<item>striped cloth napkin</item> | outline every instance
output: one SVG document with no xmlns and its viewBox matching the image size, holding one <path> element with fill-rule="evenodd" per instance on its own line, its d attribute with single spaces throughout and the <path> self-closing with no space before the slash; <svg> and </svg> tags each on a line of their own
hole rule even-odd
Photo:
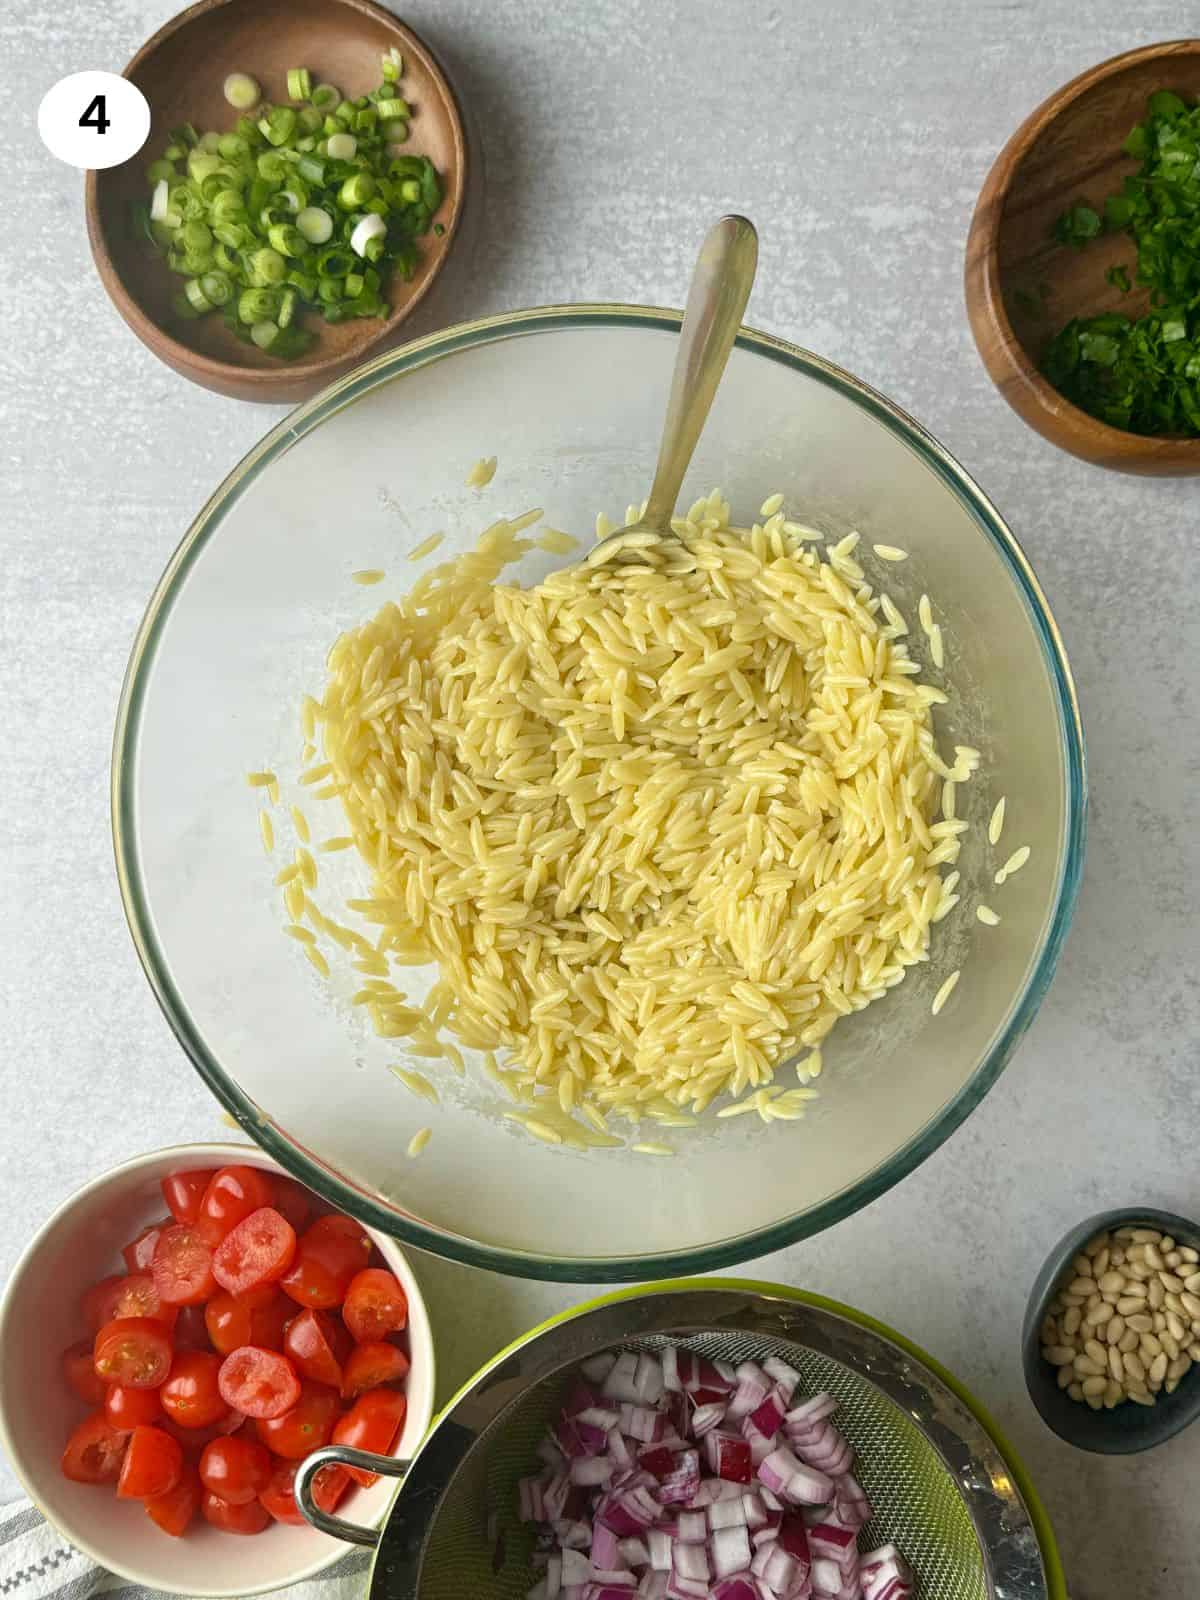
<svg viewBox="0 0 1200 1600">
<path fill-rule="evenodd" d="M 95 1565 L 91 1559 L 73 1548 L 28 1500 L 18 1500 L 0 1508 L 0 1596 L 5 1600 L 90 1600 L 94 1596 L 112 1596 L 124 1600 L 159 1600 L 159 1592 L 135 1585 Z M 355 1550 L 319 1576 L 277 1592 L 291 1600 L 363 1600 L 366 1574 L 372 1559 L 371 1551 Z"/>
</svg>

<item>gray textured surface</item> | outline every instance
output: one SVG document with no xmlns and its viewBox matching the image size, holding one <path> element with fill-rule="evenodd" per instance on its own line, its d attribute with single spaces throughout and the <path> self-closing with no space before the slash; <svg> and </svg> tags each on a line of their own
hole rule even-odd
<svg viewBox="0 0 1200 1600">
<path fill-rule="evenodd" d="M 1146 0 L 1129 26 L 1111 5 L 950 0 L 941 5 L 705 3 L 416 0 L 405 13 L 450 62 L 486 136 L 488 188 L 475 273 L 460 270 L 423 316 L 423 324 L 540 302 L 596 298 L 675 302 L 702 222 L 722 209 L 741 208 L 760 222 L 764 254 L 748 320 L 841 362 L 908 406 L 960 457 L 1004 511 L 1042 576 L 1068 642 L 1088 724 L 1093 792 L 1090 857 L 1076 924 L 1048 1003 L 1004 1078 L 960 1134 L 896 1191 L 824 1237 L 747 1269 L 842 1296 L 877 1312 L 926 1345 L 984 1397 L 1025 1457 L 1053 1516 L 1077 1597 L 1200 1593 L 1200 1525 L 1192 1486 L 1200 1469 L 1200 1430 L 1139 1459 L 1084 1458 L 1059 1445 L 1034 1416 L 1021 1385 L 1017 1339 L 1026 1290 L 1047 1247 L 1078 1216 L 1131 1198 L 1200 1213 L 1197 1173 L 1197 780 L 1197 485 L 1120 480 L 1071 461 L 1035 437 L 998 401 L 975 356 L 961 306 L 962 239 L 988 163 L 1019 119 L 1052 88 L 1112 52 L 1194 28 L 1192 7 Z M 32 112 L 49 82 L 80 67 L 118 67 L 172 9 L 162 0 L 6 6 L 0 34 L 11 94 L 5 336 L 0 345 L 0 443 L 5 503 L 0 597 L 10 775 L 1 801 L 3 930 L 0 1268 L 5 1272 L 44 1214 L 87 1177 L 139 1149 L 222 1134 L 217 1108 L 185 1065 L 141 978 L 121 916 L 110 854 L 107 791 L 110 732 L 129 643 L 149 592 L 193 512 L 277 414 L 207 395 L 158 366 L 117 319 L 94 276 L 83 233 L 79 174 L 54 164 L 37 143 Z M 503 1337 L 580 1296 L 429 1262 L 425 1271 L 448 1378 L 461 1376 Z"/>
</svg>

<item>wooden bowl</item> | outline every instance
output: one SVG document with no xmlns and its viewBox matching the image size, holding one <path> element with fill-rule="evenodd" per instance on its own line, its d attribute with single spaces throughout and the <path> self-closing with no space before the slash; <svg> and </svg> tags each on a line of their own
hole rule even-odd
<svg viewBox="0 0 1200 1600">
<path fill-rule="evenodd" d="M 969 232 L 965 275 L 968 316 L 984 364 L 1003 397 L 1023 419 L 1053 443 L 1094 464 L 1130 473 L 1150 475 L 1200 475 L 1200 439 L 1139 436 L 1107 425 L 1071 404 L 1040 374 L 1039 365 L 1049 340 L 1069 319 L 1118 310 L 1136 317 L 1148 307 L 1144 291 L 1124 295 L 1105 281 L 1106 268 L 1121 262 L 1133 270 L 1136 250 L 1126 235 L 1103 236 L 1081 250 L 1053 242 L 1052 224 L 1068 206 L 1085 200 L 1097 209 L 1138 166 L 1120 148 L 1133 125 L 1144 117 L 1148 95 L 1163 87 L 1194 100 L 1200 95 L 1200 40 L 1182 40 L 1129 51 L 1084 73 L 1046 100 L 1016 131 L 997 159 L 982 189 Z"/>
<path fill-rule="evenodd" d="M 454 243 L 466 189 L 467 152 L 460 110 L 445 75 L 427 47 L 408 27 L 370 0 L 201 0 L 165 24 L 133 57 L 123 73 L 145 93 L 153 115 L 148 143 L 131 162 L 86 176 L 85 205 L 89 240 L 102 282 L 122 317 L 147 347 L 175 371 L 205 387 L 236 398 L 277 403 L 300 402 L 396 339 L 399 327 L 428 292 Z M 238 340 L 217 315 L 188 321 L 172 313 L 171 300 L 182 281 L 133 229 L 132 206 L 149 195 L 144 166 L 165 146 L 169 129 L 187 121 L 201 128 L 231 129 L 237 115 L 223 97 L 225 75 L 242 70 L 259 80 L 266 99 L 286 104 L 286 73 L 290 67 L 307 66 L 316 80 L 336 83 L 349 97 L 365 93 L 380 82 L 380 57 L 394 46 L 404 57 L 402 92 L 413 108 L 411 137 L 404 150 L 431 157 L 443 182 L 444 200 L 436 218 L 446 231 L 421 238 L 419 262 L 409 282 L 394 276 L 384 289 L 391 308 L 386 318 L 316 325 L 318 338 L 309 354 L 293 362 L 282 361 Z"/>
</svg>

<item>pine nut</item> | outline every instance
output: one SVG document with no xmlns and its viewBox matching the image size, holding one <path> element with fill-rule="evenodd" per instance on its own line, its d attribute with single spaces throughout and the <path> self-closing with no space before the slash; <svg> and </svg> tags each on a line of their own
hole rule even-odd
<svg viewBox="0 0 1200 1600">
<path fill-rule="evenodd" d="M 1148 1370 L 1148 1377 L 1151 1385 L 1161 1385 L 1165 1378 L 1168 1366 L 1168 1357 L 1164 1352 L 1160 1352 L 1153 1360 Z"/>
<path fill-rule="evenodd" d="M 1139 1349 L 1144 1358 L 1148 1352 L 1151 1359 L 1159 1354 L 1162 1347 L 1159 1338 L 1152 1332 L 1142 1333 L 1139 1343 Z"/>
<path fill-rule="evenodd" d="M 1091 1260 L 1085 1255 L 1077 1255 L 1074 1259 L 1072 1265 L 1077 1277 L 1089 1278 L 1093 1277 L 1093 1269 Z"/>
<path fill-rule="evenodd" d="M 1066 1389 L 1074 1380 L 1072 1367 L 1063 1365 L 1057 1369 L 1057 1385 L 1060 1390 Z"/>
<path fill-rule="evenodd" d="M 1070 1293 L 1064 1293 L 1060 1298 L 1064 1307 L 1079 1306 L 1083 1306 L 1085 1302 L 1085 1297 L 1083 1296 Z"/>
<path fill-rule="evenodd" d="M 1102 1368 L 1107 1360 L 1106 1348 L 1094 1339 L 1085 1340 L 1084 1349 L 1087 1356 Z"/>
<path fill-rule="evenodd" d="M 1071 1307 L 1066 1310 L 1062 1320 L 1062 1328 L 1063 1334 L 1069 1337 L 1077 1331 L 1082 1320 L 1082 1313 L 1080 1307 Z"/>
<path fill-rule="evenodd" d="M 1110 1381 L 1106 1386 L 1103 1399 L 1105 1409 L 1111 1409 L 1119 1403 L 1124 1397 L 1123 1386 L 1117 1381 Z"/>
<path fill-rule="evenodd" d="M 1073 1279 L 1069 1286 L 1069 1292 L 1087 1297 L 1095 1293 L 1097 1286 L 1095 1281 L 1090 1276 L 1086 1278 L 1080 1277 Z"/>
<path fill-rule="evenodd" d="M 1123 1269 L 1127 1280 L 1126 1286 L 1128 1290 L 1132 1282 L 1144 1282 L 1152 1277 L 1151 1270 L 1144 1263 L 1137 1261 L 1127 1261 Z"/>
<path fill-rule="evenodd" d="M 1124 1318 L 1120 1314 L 1115 1314 L 1104 1327 L 1105 1342 L 1109 1345 L 1115 1345 L 1124 1333 L 1126 1326 Z"/>
<path fill-rule="evenodd" d="M 1200 1297 L 1190 1292 L 1184 1292 L 1181 1296 L 1182 1311 L 1194 1322 L 1200 1318 Z"/>
<path fill-rule="evenodd" d="M 1115 1230 L 1113 1237 L 1118 1240 L 1123 1241 L 1128 1241 L 1133 1239 L 1134 1235 L 1134 1231 L 1131 1227 L 1125 1226 Z"/>
<path fill-rule="evenodd" d="M 1108 1367 L 1114 1381 L 1118 1383 L 1122 1381 L 1124 1374 L 1123 1360 L 1120 1351 L 1113 1347 L 1108 1350 Z M 1063 1368 L 1060 1371 L 1060 1377 L 1067 1369 Z"/>
<path fill-rule="evenodd" d="M 1101 1233 L 1084 1246 L 1083 1255 L 1090 1257 L 1098 1256 L 1103 1249 L 1108 1245 L 1110 1236 L 1106 1233 Z"/>
<path fill-rule="evenodd" d="M 1150 1279 L 1147 1296 L 1149 1304 L 1152 1309 L 1158 1309 L 1164 1305 L 1166 1291 L 1158 1277 Z"/>
<path fill-rule="evenodd" d="M 1170 1362 L 1168 1369 L 1168 1379 L 1176 1381 L 1189 1370 L 1192 1364 L 1191 1360 L 1186 1354 L 1182 1354 Z"/>
<path fill-rule="evenodd" d="M 1153 1330 L 1153 1319 L 1145 1313 L 1131 1315 L 1126 1318 L 1126 1325 L 1128 1330 L 1132 1330 L 1135 1336 Z"/>
<path fill-rule="evenodd" d="M 1146 1373 L 1144 1365 L 1138 1355 L 1132 1350 L 1123 1356 L 1124 1369 L 1130 1378 L 1139 1383 L 1145 1383 Z M 1079 1359 L 1076 1363 L 1076 1370 L 1078 1371 Z"/>
<path fill-rule="evenodd" d="M 1153 1244 L 1158 1242 L 1162 1236 L 1158 1231 L 1152 1229 L 1134 1228 L 1129 1235 L 1136 1244 Z"/>
<path fill-rule="evenodd" d="M 1083 1395 L 1081 1385 L 1077 1382 L 1072 1382 L 1069 1386 L 1067 1391 L 1070 1397 L 1077 1401 L 1082 1401 Z"/>
<path fill-rule="evenodd" d="M 1170 1235 L 1164 1235 L 1159 1243 L 1159 1247 L 1165 1257 L 1169 1253 L 1173 1252 L 1176 1248 L 1175 1240 Z"/>
<path fill-rule="evenodd" d="M 1049 1346 L 1043 1352 L 1045 1359 L 1053 1366 L 1069 1366 L 1075 1358 L 1075 1352 L 1072 1348 L 1065 1346 Z"/>
<path fill-rule="evenodd" d="M 1165 1271 L 1159 1274 L 1159 1280 L 1162 1284 L 1164 1289 L 1170 1292 L 1181 1295 L 1186 1291 L 1184 1281 L 1172 1273 Z"/>
<path fill-rule="evenodd" d="M 1137 1404 L 1145 1406 L 1152 1406 L 1154 1403 L 1154 1399 L 1148 1392 L 1143 1389 L 1131 1389 L 1127 1391 L 1127 1398 Z"/>
<path fill-rule="evenodd" d="M 1164 1331 L 1160 1336 L 1160 1342 L 1171 1360 L 1179 1359 L 1180 1351 L 1180 1343 L 1170 1332 Z"/>
<path fill-rule="evenodd" d="M 1168 1269 L 1174 1271 L 1182 1264 L 1182 1257 L 1181 1253 L 1178 1249 L 1174 1249 L 1164 1255 L 1164 1260 Z"/>
<path fill-rule="evenodd" d="M 1173 1394 L 1178 1387 L 1178 1383 L 1182 1380 L 1169 1378 L 1164 1385 L 1164 1390 L 1167 1395 Z"/>
<path fill-rule="evenodd" d="M 1110 1304 L 1102 1301 L 1088 1309 L 1084 1317 L 1085 1326 L 1094 1327 L 1103 1325 L 1113 1314 L 1114 1307 Z"/>
<path fill-rule="evenodd" d="M 1167 1310 L 1172 1311 L 1182 1315 L 1187 1311 L 1180 1296 L 1168 1291 L 1164 1297 L 1164 1304 Z M 1200 1305 L 1200 1301 L 1196 1301 L 1196 1305 Z M 1196 1297 L 1188 1297 L 1194 1300 Z"/>
<path fill-rule="evenodd" d="M 1200 1293 L 1200 1273 L 1196 1273 L 1184 1279 L 1185 1289 L 1189 1292 L 1195 1294 Z"/>
<path fill-rule="evenodd" d="M 1109 1381 L 1104 1375 L 1088 1376 L 1081 1385 L 1085 1398 L 1092 1396 L 1102 1396 Z"/>
<path fill-rule="evenodd" d="M 1116 1257 L 1123 1259 L 1123 1251 L 1110 1252 L 1106 1246 L 1098 1252 L 1092 1266 L 1093 1277 L 1099 1278 L 1108 1268 L 1110 1263 L 1117 1264 Z"/>
<path fill-rule="evenodd" d="M 1200 1341 L 1195 1341 L 1187 1346 L 1187 1354 L 1193 1362 L 1200 1361 Z"/>
<path fill-rule="evenodd" d="M 1127 1293 L 1116 1301 L 1116 1311 L 1122 1316 L 1140 1312 L 1145 1304 L 1144 1295 L 1131 1295 Z"/>
<path fill-rule="evenodd" d="M 1096 1280 L 1101 1292 L 1110 1291 L 1122 1292 L 1124 1288 L 1124 1277 L 1120 1272 L 1110 1270 Z"/>
<path fill-rule="evenodd" d="M 1183 1341 L 1186 1337 L 1187 1330 L 1184 1321 L 1175 1312 L 1168 1312 L 1166 1316 L 1167 1328 L 1171 1337 L 1178 1341 Z"/>
<path fill-rule="evenodd" d="M 1162 1254 L 1156 1243 L 1147 1243 L 1145 1247 L 1145 1259 L 1148 1265 L 1160 1271 L 1164 1268 L 1164 1262 Z"/>
<path fill-rule="evenodd" d="M 1109 1261 L 1112 1266 L 1119 1267 L 1125 1262 L 1126 1257 L 1123 1249 L 1118 1246 L 1111 1250 L 1109 1257 Z M 1097 1256 L 1097 1260 L 1101 1259 Z"/>
<path fill-rule="evenodd" d="M 1187 1263 L 1193 1263 L 1200 1262 L 1200 1252 L 1193 1247 L 1187 1246 L 1181 1246 L 1179 1252 L 1183 1261 Z"/>
<path fill-rule="evenodd" d="M 1099 1411 L 1103 1406 L 1103 1401 L 1102 1394 L 1093 1393 L 1084 1395 L 1085 1402 L 1093 1411 Z"/>
<path fill-rule="evenodd" d="M 1139 1334 L 1127 1326 L 1126 1332 L 1122 1336 L 1117 1345 L 1118 1350 L 1124 1354 L 1137 1348 Z"/>
<path fill-rule="evenodd" d="M 1105 1369 L 1105 1361 L 1098 1363 L 1086 1354 L 1076 1355 L 1073 1363 L 1075 1375 L 1079 1378 L 1091 1378 L 1101 1375 Z"/>
</svg>

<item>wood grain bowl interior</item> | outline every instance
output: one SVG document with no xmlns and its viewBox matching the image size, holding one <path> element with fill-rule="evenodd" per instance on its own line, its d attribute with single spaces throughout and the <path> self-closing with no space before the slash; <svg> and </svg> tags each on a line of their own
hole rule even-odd
<svg viewBox="0 0 1200 1600">
<path fill-rule="evenodd" d="M 1122 141 L 1145 114 L 1148 95 L 1164 87 L 1193 100 L 1200 98 L 1200 40 L 1184 40 L 1134 51 L 1094 68 L 1052 96 L 1028 118 L 1001 152 L 985 184 L 973 218 L 967 249 L 966 286 L 970 323 L 984 363 L 1004 398 L 1029 423 L 1052 442 L 1096 464 L 1144 474 L 1200 474 L 1200 440 L 1151 438 L 1127 433 L 1095 420 L 1065 399 L 1040 375 L 1039 367 L 1049 341 L 1069 319 L 1118 310 L 1135 317 L 1148 308 L 1147 294 L 1136 289 L 1125 295 L 1105 281 L 1106 269 L 1123 263 L 1133 275 L 1137 249 L 1126 235 L 1103 236 L 1082 249 L 1059 245 L 1051 238 L 1055 221 L 1067 207 L 1084 201 L 1100 212 L 1104 201 L 1139 164 L 1121 152 Z"/>
<path fill-rule="evenodd" d="M 292 401 L 307 397 L 393 339 L 398 326 L 425 295 L 452 247 L 465 193 L 466 154 L 461 115 L 448 81 L 426 46 L 399 21 L 367 0 L 202 0 L 164 26 L 136 55 L 124 72 L 145 94 L 152 111 L 151 134 L 144 149 L 127 164 L 87 175 L 86 200 L 89 237 L 103 282 L 125 320 L 151 350 L 179 372 L 217 391 L 249 399 Z M 404 152 L 430 156 L 442 180 L 445 198 L 436 218 L 446 233 L 422 237 L 418 264 L 410 281 L 393 276 L 384 287 L 392 309 L 388 317 L 328 325 L 308 314 L 319 338 L 308 355 L 286 363 L 240 341 L 216 314 L 190 321 L 173 314 L 171 300 L 183 282 L 131 226 L 132 205 L 149 197 L 144 168 L 166 145 L 170 129 L 188 120 L 201 129 L 229 130 L 238 116 L 223 97 L 226 74 L 243 70 L 259 80 L 266 99 L 287 104 L 286 73 L 291 66 L 307 66 L 315 82 L 330 81 L 352 98 L 380 83 L 380 57 L 394 46 L 405 57 L 401 91 L 413 108 L 412 129 Z"/>
</svg>

